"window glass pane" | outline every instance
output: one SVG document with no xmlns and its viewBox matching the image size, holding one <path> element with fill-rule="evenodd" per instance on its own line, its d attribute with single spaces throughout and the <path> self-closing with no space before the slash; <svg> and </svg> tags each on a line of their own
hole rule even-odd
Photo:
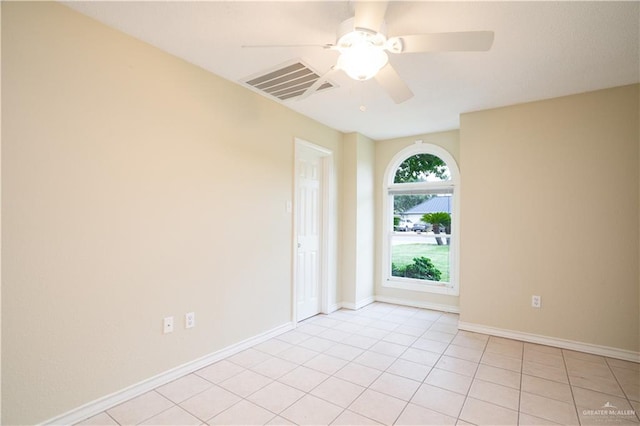
<svg viewBox="0 0 640 426">
<path fill-rule="evenodd" d="M 445 181 L 451 179 L 448 166 L 441 158 L 431 154 L 418 154 L 410 157 L 401 164 L 396 171 L 394 179 L 394 183 L 424 182 L 433 181 Z"/>
<path fill-rule="evenodd" d="M 398 232 L 413 231 L 420 232 L 429 230 L 431 222 L 425 220 L 425 214 L 430 215 L 435 215 L 432 219 L 440 220 L 440 224 L 444 226 L 450 226 L 450 217 L 452 210 L 452 194 L 449 189 L 449 193 L 443 194 L 434 194 L 430 193 L 418 194 L 403 194 L 391 195 L 393 202 L 393 229 Z"/>
<path fill-rule="evenodd" d="M 450 274 L 449 255 L 449 245 L 445 243 L 447 237 L 438 237 L 444 244 L 438 245 L 433 232 L 422 233 L 419 239 L 409 236 L 396 235 L 392 236 L 392 254 L 391 258 L 392 268 L 392 276 L 398 277 L 436 281 L 444 283 L 448 283 Z"/>
</svg>

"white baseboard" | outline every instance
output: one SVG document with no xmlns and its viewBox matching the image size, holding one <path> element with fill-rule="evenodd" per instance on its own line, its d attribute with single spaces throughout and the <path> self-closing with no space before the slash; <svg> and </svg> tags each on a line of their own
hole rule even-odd
<svg viewBox="0 0 640 426">
<path fill-rule="evenodd" d="M 376 301 L 376 300 L 375 296 L 369 296 L 369 297 L 359 300 L 354 303 L 344 302 L 342 303 L 342 307 L 348 309 L 353 310 L 357 310 L 362 308 Z"/>
<path fill-rule="evenodd" d="M 328 307 L 328 312 L 327 310 L 326 314 L 329 314 L 338 310 L 342 308 L 344 304 L 340 303 L 336 303 L 334 304 L 333 304 Z"/>
<path fill-rule="evenodd" d="M 200 369 L 244 350 L 255 345 L 263 342 L 295 328 L 295 323 L 289 322 L 273 329 L 252 337 L 205 356 L 159 374 L 143 381 L 79 407 L 42 423 L 47 425 L 73 424 L 98 414 L 119 404 Z"/>
<path fill-rule="evenodd" d="M 459 313 L 459 306 L 432 303 L 414 300 L 390 297 L 377 295 L 375 297 L 375 301 L 393 304 L 402 305 L 433 310 L 446 312 L 453 313 Z"/>
<path fill-rule="evenodd" d="M 598 355 L 635 362 L 640 362 L 640 352 L 636 352 L 622 349 L 581 342 L 558 338 L 523 332 L 492 327 L 479 324 L 463 322 L 458 322 L 458 329 L 475 332 L 522 341 L 550 346 Z"/>
</svg>

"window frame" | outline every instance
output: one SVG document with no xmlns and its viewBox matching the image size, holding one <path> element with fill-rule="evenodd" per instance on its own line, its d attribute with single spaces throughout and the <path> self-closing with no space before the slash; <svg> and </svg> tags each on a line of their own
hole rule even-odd
<svg viewBox="0 0 640 426">
<path fill-rule="evenodd" d="M 451 154 L 441 146 L 419 141 L 413 145 L 399 151 L 390 161 L 385 171 L 383 184 L 382 241 L 382 257 L 381 274 L 383 287 L 457 296 L 459 295 L 459 223 L 460 211 L 459 207 L 460 181 L 460 175 L 457 163 Z M 394 233 L 393 224 L 393 195 L 412 193 L 422 194 L 437 191 L 451 191 L 452 202 L 451 223 L 452 231 L 450 245 L 450 278 L 448 284 L 438 284 L 432 281 L 395 277 L 391 275 L 391 246 Z M 400 183 L 394 183 L 395 174 L 399 166 L 407 159 L 418 154 L 429 154 L 441 158 L 449 167 L 450 179 L 445 181 Z"/>
</svg>

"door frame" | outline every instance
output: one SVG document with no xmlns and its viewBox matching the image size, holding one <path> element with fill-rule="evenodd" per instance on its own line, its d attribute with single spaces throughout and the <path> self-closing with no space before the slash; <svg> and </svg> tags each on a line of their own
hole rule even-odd
<svg viewBox="0 0 640 426">
<path fill-rule="evenodd" d="M 335 190 L 333 186 L 333 171 L 334 155 L 332 150 L 322 147 L 299 138 L 294 138 L 294 155 L 293 204 L 293 219 L 292 258 L 292 283 L 291 304 L 292 320 L 293 324 L 298 324 L 297 315 L 297 257 L 296 253 L 298 236 L 297 223 L 297 209 L 298 205 L 297 194 L 298 177 L 297 168 L 298 152 L 303 151 L 310 153 L 320 158 L 322 174 L 321 185 L 320 240 L 320 313 L 329 314 L 331 309 L 329 300 L 330 288 L 335 288 L 335 251 L 334 247 L 335 223 L 330 217 L 334 208 L 333 203 Z"/>
</svg>

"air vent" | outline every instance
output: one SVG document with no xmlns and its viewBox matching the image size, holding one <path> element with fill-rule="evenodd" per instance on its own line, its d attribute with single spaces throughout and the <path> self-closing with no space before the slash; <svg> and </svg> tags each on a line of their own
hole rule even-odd
<svg viewBox="0 0 640 426">
<path fill-rule="evenodd" d="M 283 101 L 300 96 L 313 84 L 320 78 L 319 74 L 315 72 L 300 61 L 294 63 L 252 78 L 245 83 L 260 91 Z M 328 89 L 335 86 L 328 81 L 321 85 L 318 91 Z"/>
</svg>

